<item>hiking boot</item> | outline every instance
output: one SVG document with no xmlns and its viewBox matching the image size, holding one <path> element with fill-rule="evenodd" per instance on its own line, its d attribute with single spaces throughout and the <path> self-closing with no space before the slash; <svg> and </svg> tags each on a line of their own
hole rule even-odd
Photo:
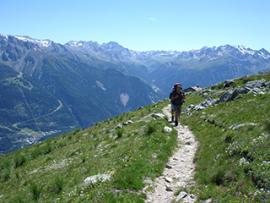
<svg viewBox="0 0 270 203">
<path fill-rule="evenodd" d="M 178 126 L 178 121 L 175 121 L 175 126 Z"/>
</svg>

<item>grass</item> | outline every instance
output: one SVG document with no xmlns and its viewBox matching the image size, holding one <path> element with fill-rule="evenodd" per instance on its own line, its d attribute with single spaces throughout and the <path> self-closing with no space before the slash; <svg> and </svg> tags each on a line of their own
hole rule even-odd
<svg viewBox="0 0 270 203">
<path fill-rule="evenodd" d="M 39 199 L 41 192 L 41 188 L 37 185 L 35 183 L 31 183 L 29 187 L 30 193 L 32 194 L 32 198 L 35 202 L 36 201 Z"/>
<path fill-rule="evenodd" d="M 162 130 L 167 123 L 165 119 L 157 119 L 146 117 L 151 113 L 159 112 L 168 102 L 163 102 L 143 108 L 137 111 L 123 114 L 116 117 L 97 124 L 93 127 L 88 129 L 78 129 L 72 132 L 60 136 L 6 155 L 0 156 L 0 202 L 93 202 L 143 202 L 145 198 L 141 191 L 144 186 L 144 179 L 149 177 L 153 179 L 162 173 L 163 168 L 176 145 L 176 131 L 166 135 Z M 101 182 L 88 186 L 83 186 L 83 181 L 86 177 L 98 174 L 101 173 L 107 173 L 111 174 L 111 180 L 106 182 Z M 126 121 L 131 119 L 134 123 L 123 126 L 123 128 L 115 128 L 118 124 Z"/>
<path fill-rule="evenodd" d="M 145 196 L 141 191 L 144 186 L 144 180 L 148 178 L 153 179 L 161 174 L 167 161 L 176 145 L 176 132 L 164 134 L 163 129 L 167 122 L 163 119 L 154 119 L 148 114 L 158 112 L 169 103 L 165 101 L 141 109 L 134 112 L 126 113 L 97 124 L 91 128 L 85 129 L 78 129 L 60 136 L 9 154 L 0 156 L 0 202 L 85 202 L 144 202 Z M 224 103 L 187 115 L 183 114 L 181 118 L 182 122 L 190 127 L 199 142 L 199 148 L 195 156 L 196 168 L 195 180 L 197 184 L 191 188 L 179 188 L 176 194 L 183 190 L 197 194 L 199 201 L 210 198 L 215 202 L 269 202 L 270 178 L 270 119 L 270 94 L 255 96 L 251 94 L 246 94 L 231 102 Z M 101 173 L 111 174 L 111 181 L 101 182 L 87 186 L 83 185 L 84 178 Z M 197 104 L 205 99 L 198 91 L 187 95 L 183 109 L 192 104 Z M 241 86 L 252 79 L 263 79 L 270 80 L 270 73 L 255 76 L 236 79 L 235 86 Z M 206 93 L 211 97 L 217 98 L 224 92 L 222 84 L 219 84 Z M 134 123 L 117 128 L 118 123 L 123 123 L 131 119 Z M 245 125 L 235 128 L 238 124 L 253 123 L 252 125 Z"/>
<path fill-rule="evenodd" d="M 195 158 L 196 164 L 196 171 L 195 178 L 197 185 L 193 188 L 193 192 L 198 194 L 200 200 L 211 198 L 216 202 L 270 202 L 270 149 L 270 94 L 260 95 L 255 96 L 251 94 L 247 94 L 240 97 L 236 100 L 208 108 L 202 111 L 194 112 L 189 116 L 183 114 L 182 121 L 190 127 L 199 142 L 199 148 Z M 240 86 L 245 82 L 254 79 L 263 79 L 263 75 L 259 75 L 251 78 L 246 78 L 238 79 L 236 84 Z M 187 99 L 187 103 L 199 103 L 197 92 L 195 95 L 191 94 Z M 252 123 L 255 125 L 245 125 L 234 129 L 233 126 L 246 123 Z M 265 74 L 265 79 L 270 80 L 269 74 Z M 214 90 L 209 96 L 215 95 Z"/>
</svg>

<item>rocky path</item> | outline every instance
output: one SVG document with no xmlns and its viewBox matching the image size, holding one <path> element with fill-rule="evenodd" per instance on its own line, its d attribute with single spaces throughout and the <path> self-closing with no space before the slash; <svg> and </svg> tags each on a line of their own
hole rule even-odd
<svg viewBox="0 0 270 203">
<path fill-rule="evenodd" d="M 162 175 L 155 180 L 152 186 L 153 187 L 153 191 L 145 193 L 147 194 L 146 202 L 157 203 L 168 203 L 174 201 L 178 201 L 190 203 L 196 201 L 196 197 L 181 190 L 190 186 L 194 183 L 193 177 L 195 168 L 193 161 L 197 147 L 197 143 L 191 131 L 185 126 L 179 126 L 175 128 L 178 132 L 177 142 L 178 145 L 173 154 L 170 158 L 164 170 Z M 170 119 L 170 106 L 168 106 L 163 109 L 163 113 Z M 177 196 L 175 193 L 180 191 L 180 192 Z"/>
</svg>

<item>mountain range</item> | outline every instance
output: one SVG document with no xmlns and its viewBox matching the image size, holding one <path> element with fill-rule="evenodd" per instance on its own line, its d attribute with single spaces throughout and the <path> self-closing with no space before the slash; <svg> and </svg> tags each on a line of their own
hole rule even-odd
<svg viewBox="0 0 270 203">
<path fill-rule="evenodd" d="M 10 36 L 0 35 L 0 94 L 1 98 L 0 105 L 0 153 L 7 152 L 18 148 L 75 128 L 83 128 L 93 125 L 98 121 L 106 119 L 125 111 L 129 111 L 154 102 L 167 96 L 174 82 L 180 82 L 186 87 L 195 85 L 208 86 L 224 80 L 230 79 L 270 69 L 270 54 L 266 49 L 254 50 L 240 46 L 227 45 L 216 47 L 205 47 L 199 50 L 183 51 L 149 51 L 143 52 L 131 50 L 122 46 L 115 42 L 111 42 L 100 44 L 96 42 L 72 41 L 65 44 L 56 43 L 50 40 L 39 40 L 24 36 Z"/>
</svg>

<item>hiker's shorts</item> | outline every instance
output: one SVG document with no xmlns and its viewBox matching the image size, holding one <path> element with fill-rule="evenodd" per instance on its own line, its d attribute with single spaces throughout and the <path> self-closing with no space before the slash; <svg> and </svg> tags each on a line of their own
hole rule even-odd
<svg viewBox="0 0 270 203">
<path fill-rule="evenodd" d="M 177 105 L 171 104 L 171 109 L 172 111 L 176 111 L 181 109 L 181 105 Z"/>
</svg>

